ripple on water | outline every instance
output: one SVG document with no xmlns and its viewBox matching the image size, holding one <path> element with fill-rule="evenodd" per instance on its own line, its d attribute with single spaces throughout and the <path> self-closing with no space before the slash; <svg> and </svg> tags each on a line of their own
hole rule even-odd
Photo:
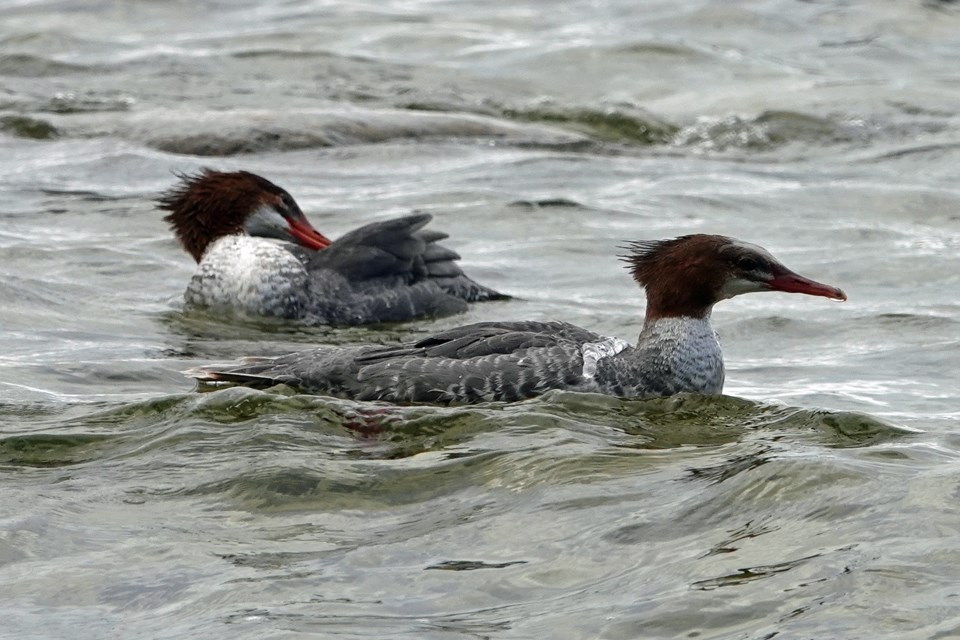
<svg viewBox="0 0 960 640">
<path fill-rule="evenodd" d="M 67 12 L 24 1 L 8 11 L 11 33 L 3 37 L 4 218 L 0 448 L 4 500 L 0 509 L 0 612 L 10 636 L 199 637 L 302 635 L 428 638 L 479 637 L 952 637 L 956 634 L 958 481 L 957 341 L 956 30 L 948 3 L 755 3 L 587 2 L 546 12 L 536 3 L 324 3 L 329 12 L 306 11 L 303 3 L 259 3 L 254 25 L 250 7 L 219 3 L 73 3 Z M 562 317 L 615 335 L 635 336 L 642 303 L 612 256 L 621 240 L 702 231 L 736 234 L 768 246 L 803 272 L 850 289 L 850 304 L 827 309 L 797 295 L 738 300 L 716 314 L 728 355 L 729 391 L 775 402 L 689 396 L 641 401 L 562 392 L 519 403 L 462 407 L 394 406 L 301 395 L 284 388 L 194 394 L 178 371 L 213 359 L 296 350 L 307 343 L 391 342 L 448 326 L 495 317 Z M 209 163 L 261 172 L 294 192 L 309 215 L 335 232 L 418 207 L 434 213 L 480 281 L 494 275 L 524 299 L 470 310 L 470 316 L 394 327 L 336 330 L 235 322 L 178 310 L 191 267 L 149 201 L 172 180 L 169 170 L 193 167 Z"/>
<path fill-rule="evenodd" d="M 691 468 L 690 478 L 717 484 L 780 453 L 779 441 L 836 448 L 863 447 L 906 437 L 905 430 L 866 415 L 770 405 L 735 398 L 687 396 L 642 401 L 557 391 L 523 403 L 444 408 L 421 406 L 402 407 L 230 387 L 213 393 L 178 396 L 83 411 L 55 430 L 43 426 L 27 435 L 13 435 L 0 440 L 2 462 L 15 466 L 68 466 L 96 460 L 124 460 L 130 467 L 149 469 L 159 462 L 169 465 L 157 490 L 164 494 L 217 496 L 245 509 L 298 509 L 385 508 L 399 504 L 414 504 L 474 487 L 497 486 L 526 490 L 539 485 L 585 484 L 656 471 L 662 461 L 692 449 L 717 450 L 733 444 L 761 447 L 762 453 L 726 459 L 719 465 Z M 13 406 L 4 409 L 8 416 L 19 411 Z"/>
<path fill-rule="evenodd" d="M 674 138 L 675 144 L 705 151 L 747 150 L 753 152 L 769 151 L 793 143 L 805 143 L 819 147 L 838 144 L 865 143 L 874 133 L 875 126 L 869 127 L 861 120 L 846 120 L 842 118 L 821 116 L 787 111 L 767 111 L 753 117 L 732 116 L 719 119 L 705 118 L 679 131 Z"/>
<path fill-rule="evenodd" d="M 13 53 L 0 56 L 0 74 L 6 76 L 39 77 L 78 74 L 92 71 L 93 67 L 86 65 L 69 63 L 55 60 L 41 56 L 23 53 Z"/>
<path fill-rule="evenodd" d="M 533 143 L 541 145 L 566 145 L 581 139 L 576 133 L 534 124 L 517 124 L 480 115 L 383 109 L 335 108 L 279 111 L 243 110 L 193 112 L 188 119 L 179 111 L 170 110 L 138 111 L 130 113 L 101 113 L 91 112 L 64 114 L 49 113 L 44 121 L 65 136 L 86 138 L 107 126 L 119 136 L 170 153 L 206 156 L 225 156 L 258 152 L 290 150 L 382 142 L 399 139 L 464 138 L 498 139 L 505 143 Z"/>
</svg>

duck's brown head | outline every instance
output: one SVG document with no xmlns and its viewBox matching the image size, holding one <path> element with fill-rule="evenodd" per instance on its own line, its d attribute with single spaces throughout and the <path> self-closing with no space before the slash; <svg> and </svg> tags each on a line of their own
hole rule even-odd
<svg viewBox="0 0 960 640">
<path fill-rule="evenodd" d="M 171 212 L 163 218 L 171 227 L 181 245 L 199 262 L 208 246 L 219 237 L 237 234 L 275 238 L 296 243 L 314 250 L 324 249 L 331 241 L 313 228 L 289 193 L 261 176 L 246 171 L 226 172 L 204 169 L 195 175 L 178 174 L 180 182 L 157 198 L 158 208 Z"/>
</svg>

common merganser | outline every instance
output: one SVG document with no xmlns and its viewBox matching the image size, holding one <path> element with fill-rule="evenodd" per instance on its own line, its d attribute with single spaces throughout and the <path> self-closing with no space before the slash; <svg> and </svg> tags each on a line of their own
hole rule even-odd
<svg viewBox="0 0 960 640">
<path fill-rule="evenodd" d="M 482 322 L 448 330 L 414 342 L 397 346 L 322 347 L 274 358 L 249 358 L 241 367 L 205 367 L 187 372 L 200 381 L 237 383 L 259 387 L 285 383 L 303 391 L 366 400 L 452 404 L 523 399 L 554 389 L 588 391 L 627 397 L 667 396 L 681 392 L 721 394 L 725 377 L 722 351 L 709 317 L 715 302 L 749 292 L 780 291 L 847 300 L 844 291 L 795 274 L 761 247 L 724 236 L 690 235 L 668 240 L 630 243 L 628 256 L 623 256 L 636 282 L 646 289 L 646 318 L 636 346 L 562 322 Z"/>
<path fill-rule="evenodd" d="M 354 325 L 405 321 L 421 317 L 437 317 L 466 311 L 468 302 L 510 298 L 471 280 L 456 263 L 461 256 L 437 243 L 448 235 L 423 228 L 433 218 L 428 214 L 411 215 L 359 227 L 333 242 L 313 228 L 289 193 L 261 176 L 246 171 L 224 172 L 205 169 L 195 175 L 179 174 L 181 182 L 158 197 L 158 208 L 171 212 L 165 218 L 182 246 L 199 264 L 184 296 L 187 305 L 247 316 L 285 318 L 309 324 Z M 296 244 L 276 243 L 275 238 Z"/>
</svg>

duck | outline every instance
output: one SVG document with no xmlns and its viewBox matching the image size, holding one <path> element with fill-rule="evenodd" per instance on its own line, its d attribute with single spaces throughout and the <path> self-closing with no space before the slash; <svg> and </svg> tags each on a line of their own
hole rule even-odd
<svg viewBox="0 0 960 640">
<path fill-rule="evenodd" d="M 630 398 L 664 397 L 684 392 L 710 395 L 722 393 L 725 376 L 722 348 L 710 319 L 716 302 L 751 292 L 787 292 L 845 301 L 847 295 L 840 289 L 794 273 L 763 247 L 721 235 L 695 234 L 670 239 L 629 243 L 624 258 L 635 282 L 646 290 L 645 320 L 635 345 L 616 337 L 608 337 L 563 321 L 488 321 L 452 328 L 400 345 L 323 346 L 270 358 L 248 358 L 238 365 L 197 367 L 187 373 L 205 385 L 244 385 L 261 388 L 284 384 L 302 392 L 371 401 L 452 405 L 528 399 L 552 390 L 591 392 Z"/>
<path fill-rule="evenodd" d="M 312 325 L 346 326 L 404 322 L 415 319 L 448 316 L 466 311 L 469 303 L 510 298 L 473 280 L 459 266 L 460 255 L 439 243 L 448 235 L 425 227 L 433 220 L 431 214 L 413 214 L 367 224 L 332 241 L 315 229 L 289 192 L 263 177 L 248 171 L 221 171 L 205 168 L 194 174 L 177 173 L 178 183 L 157 197 L 157 206 L 182 247 L 198 264 L 184 295 L 185 306 L 246 318 L 272 318 Z"/>
</svg>

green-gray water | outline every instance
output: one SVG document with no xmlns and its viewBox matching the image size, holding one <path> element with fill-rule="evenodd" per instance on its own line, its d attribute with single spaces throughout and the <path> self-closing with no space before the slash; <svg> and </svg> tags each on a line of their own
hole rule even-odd
<svg viewBox="0 0 960 640">
<path fill-rule="evenodd" d="M 0 527 L 0 636 L 15 638 L 731 638 L 951 638 L 960 636 L 960 372 L 960 83 L 960 9 L 950 2 L 640 2 L 438 1 L 313 2 L 8 2 L 0 5 Z M 241 388 L 200 394 L 180 372 L 198 364 L 328 343 L 391 341 L 484 319 L 561 319 L 633 341 L 642 323 L 643 299 L 616 257 L 625 242 L 701 231 L 728 234 L 763 245 L 799 272 L 846 289 L 848 303 L 779 294 L 745 296 L 718 306 L 713 316 L 727 353 L 727 396 L 634 401 L 561 392 L 518 404 L 460 408 L 396 407 Z M 475 306 L 467 316 L 377 329 L 303 330 L 184 314 L 179 299 L 193 269 L 150 203 L 181 172 L 205 166 L 254 170 L 290 190 L 319 230 L 332 237 L 366 222 L 417 210 L 432 213 L 471 275 L 517 299 Z"/>
</svg>

